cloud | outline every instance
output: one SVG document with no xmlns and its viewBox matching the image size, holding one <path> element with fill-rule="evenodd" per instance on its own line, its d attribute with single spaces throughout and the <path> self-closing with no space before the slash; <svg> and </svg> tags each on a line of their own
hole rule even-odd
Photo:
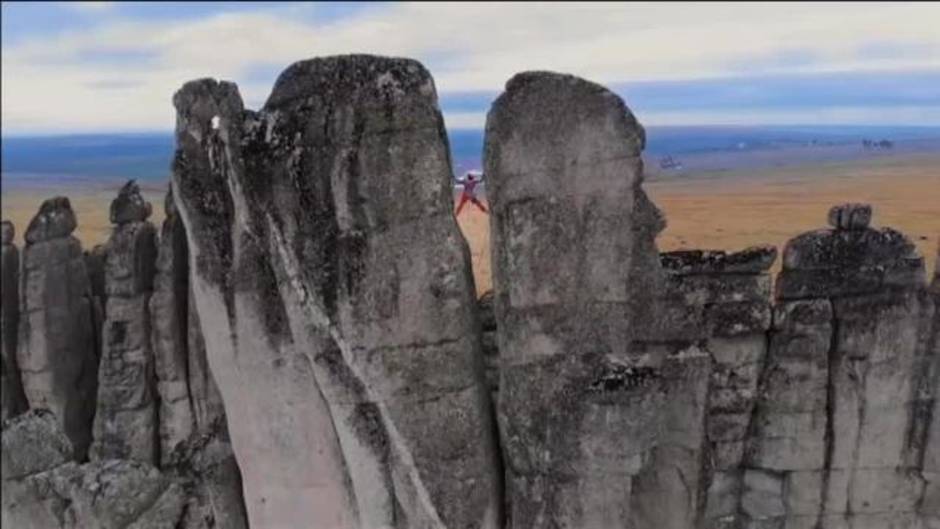
<svg viewBox="0 0 940 529">
<path fill-rule="evenodd" d="M 345 53 L 371 53 L 418 58 L 430 66 L 449 122 L 470 125 L 488 108 L 488 101 L 462 102 L 451 94 L 498 93 L 512 75 L 522 70 L 545 69 L 568 72 L 607 84 L 725 78 L 730 75 L 819 75 L 843 71 L 875 72 L 887 76 L 906 71 L 940 70 L 940 53 L 926 53 L 922 50 L 940 50 L 940 4 L 729 4 L 719 3 L 655 4 L 404 3 L 357 9 L 318 18 L 316 9 L 301 17 L 298 7 L 218 12 L 179 20 L 135 17 L 121 10 L 93 27 L 19 40 L 2 48 L 3 133 L 40 129 L 120 130 L 171 129 L 173 125 L 172 93 L 186 80 L 207 76 L 237 81 L 247 103 L 260 104 L 267 96 L 279 66 L 309 57 Z M 872 53 L 871 43 L 891 43 L 893 53 Z M 904 53 L 916 48 L 922 53 Z"/>
<path fill-rule="evenodd" d="M 110 1 L 79 1 L 75 2 L 62 2 L 60 3 L 70 9 L 81 11 L 90 11 L 97 12 L 108 11 L 112 9 L 116 6 L 116 2 Z"/>
</svg>

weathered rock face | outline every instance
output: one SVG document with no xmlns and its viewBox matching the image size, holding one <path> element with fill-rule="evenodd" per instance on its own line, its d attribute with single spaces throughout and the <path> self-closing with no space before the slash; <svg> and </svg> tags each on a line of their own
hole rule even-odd
<svg viewBox="0 0 940 529">
<path fill-rule="evenodd" d="M 2 356 L 0 356 L 0 419 L 5 420 L 26 410 L 27 404 L 22 385 L 16 354 L 19 317 L 19 278 L 20 258 L 18 248 L 13 244 L 14 226 L 8 221 L 3 221 L 0 227 L 2 231 L 2 256 L 0 256 L 0 274 L 2 274 L 2 286 L 0 292 L 0 311 L 0 335 Z"/>
<path fill-rule="evenodd" d="M 481 328 L 481 337 L 486 385 L 490 391 L 493 403 L 497 402 L 499 381 L 499 354 L 497 325 L 495 316 L 494 297 L 493 291 L 491 289 L 478 299 L 478 312 Z"/>
<path fill-rule="evenodd" d="M 602 87 L 570 76 L 536 72 L 516 75 L 493 105 L 487 119 L 484 161 L 491 209 L 491 232 L 496 315 L 500 347 L 499 422 L 506 462 L 511 527 L 635 527 L 637 499 L 632 486 L 650 463 L 661 435 L 677 440 L 681 428 L 668 399 L 705 357 L 691 350 L 670 360 L 664 349 L 652 350 L 635 345 L 645 318 L 639 315 L 663 280 L 653 239 L 663 225 L 659 213 L 641 190 L 644 132 L 619 98 Z M 656 475 L 648 476 L 642 487 L 650 492 L 658 486 Z M 693 388 L 690 398 L 698 403 L 698 394 Z"/>
<path fill-rule="evenodd" d="M 166 215 L 160 234 L 153 293 L 150 300 L 151 327 L 157 392 L 159 396 L 159 429 L 161 465 L 169 461 L 174 450 L 189 439 L 194 431 L 195 424 L 190 397 L 188 374 L 189 369 L 188 326 L 188 255 L 182 223 L 173 206 L 172 194 L 168 193 L 166 200 Z"/>
<path fill-rule="evenodd" d="M 73 450 L 68 439 L 59 429 L 56 418 L 46 410 L 34 410 L 4 423 L 2 435 L 2 526 L 23 529 L 71 529 L 76 528 L 99 529 L 176 529 L 183 513 L 183 488 L 151 466 L 141 462 L 122 460 L 109 460 L 79 465 L 71 461 Z"/>
<path fill-rule="evenodd" d="M 153 373 L 154 367 L 150 336 L 149 301 L 153 286 L 154 266 L 156 258 L 156 233 L 153 225 L 133 212 L 139 209 L 149 212 L 149 207 L 139 206 L 142 199 L 135 183 L 131 180 L 121 191 L 111 207 L 112 219 L 121 219 L 121 223 L 114 226 L 105 263 L 106 318 L 103 329 L 103 346 L 98 380 L 99 384 L 92 459 L 129 459 L 157 464 L 159 451 L 157 440 L 157 405 Z"/>
<path fill-rule="evenodd" d="M 836 229 L 811 232 L 791 240 L 784 251 L 784 267 L 777 283 L 778 301 L 770 349 L 742 493 L 742 512 L 748 526 L 761 527 L 774 523 L 790 526 L 920 528 L 917 511 L 924 485 L 920 470 L 924 446 L 911 432 L 926 432 L 930 417 L 914 411 L 924 406 L 919 388 L 933 393 L 937 381 L 927 381 L 922 371 L 927 359 L 925 322 L 934 320 L 933 309 L 925 291 L 923 262 L 908 239 L 894 230 L 867 228 L 871 208 L 853 205 L 834 208 L 829 217 Z"/>
<path fill-rule="evenodd" d="M 104 244 L 100 244 L 93 247 L 90 251 L 86 251 L 84 255 L 86 267 L 89 277 L 94 305 L 96 324 L 95 328 L 99 329 L 103 326 L 105 319 L 105 310 L 107 302 L 107 296 L 105 288 L 105 268 L 107 260 L 108 246 Z M 99 342 L 95 349 L 100 351 L 101 347 Z"/>
<path fill-rule="evenodd" d="M 501 518 L 500 471 L 483 375 L 468 252 L 451 213 L 449 159 L 443 126 L 430 74 L 414 61 L 361 56 L 346 56 L 298 63 L 283 73 L 263 110 L 245 112 L 234 85 L 209 81 L 190 82 L 176 95 L 178 148 L 174 169 L 174 191 L 186 227 L 193 268 L 193 290 L 211 369 L 228 410 L 240 410 L 229 418 L 233 443 L 242 471 L 251 525 L 292 528 L 300 519 L 321 527 L 497 527 Z"/>
<path fill-rule="evenodd" d="M 658 514 L 654 527 L 733 527 L 737 520 L 744 475 L 742 464 L 748 436 L 751 431 L 759 379 L 767 351 L 767 332 L 771 322 L 770 288 L 771 278 L 767 272 L 778 254 L 774 247 L 756 247 L 733 253 L 718 251 L 681 251 L 665 253 L 660 258 L 667 277 L 659 329 L 662 341 L 696 344 L 711 357 L 710 370 L 700 376 L 707 381 L 705 413 L 688 415 L 686 423 L 703 427 L 703 433 L 692 427 L 688 439 L 702 439 L 702 445 L 691 445 L 685 453 L 684 467 L 677 466 L 680 454 L 673 454 L 667 461 L 685 478 L 685 483 L 676 481 L 662 493 L 673 500 L 669 502 L 650 502 L 649 509 Z M 682 490 L 688 490 L 691 498 L 682 502 Z M 682 519 L 675 517 L 681 512 L 686 513 Z"/>
<path fill-rule="evenodd" d="M 17 357 L 25 394 L 31 408 L 47 408 L 53 411 L 73 445 L 77 461 L 85 459 L 91 440 L 91 428 L 95 410 L 97 386 L 98 353 L 95 347 L 98 333 L 94 326 L 94 303 L 80 242 L 71 235 L 76 226 L 76 219 L 67 198 L 57 197 L 44 202 L 25 233 L 26 244 L 23 252 L 21 308 L 17 349 Z"/>
<path fill-rule="evenodd" d="M 189 268 L 185 229 L 176 211 L 172 193 L 168 193 L 165 202 L 166 216 L 160 236 L 153 293 L 150 300 L 150 311 L 156 382 L 160 405 L 158 409 L 161 469 L 171 469 L 191 482 L 182 527 L 186 529 L 221 527 L 236 529 L 248 527 L 241 491 L 241 477 L 228 436 L 227 422 L 218 391 L 207 366 L 196 314 L 192 311 L 189 293 Z"/>
<path fill-rule="evenodd" d="M 932 321 L 928 320 L 929 333 L 923 370 L 925 383 L 920 389 L 921 405 L 915 409 L 915 416 L 926 422 L 928 418 L 930 422 L 925 424 L 923 439 L 922 476 L 925 481 L 923 498 L 919 507 L 927 529 L 940 528 L 940 260 L 939 258 L 929 292 L 935 305 Z M 940 241 L 938 241 L 938 257 L 940 257 Z"/>
</svg>

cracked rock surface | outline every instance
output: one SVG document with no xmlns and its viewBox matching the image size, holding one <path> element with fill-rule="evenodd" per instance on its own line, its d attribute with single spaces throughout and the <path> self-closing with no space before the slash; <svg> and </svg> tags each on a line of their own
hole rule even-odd
<svg viewBox="0 0 940 529">
<path fill-rule="evenodd" d="M 688 391 L 691 407 L 703 405 L 703 388 L 683 385 L 708 357 L 695 354 L 696 362 L 670 358 L 663 348 L 647 351 L 634 345 L 644 321 L 640 308 L 663 279 L 653 238 L 663 227 L 661 216 L 641 189 L 644 132 L 620 98 L 600 86 L 575 77 L 544 72 L 527 72 L 512 77 L 488 114 L 484 158 L 490 206 L 496 319 L 500 346 L 498 417 L 507 470 L 508 517 L 512 527 L 635 527 L 634 520 L 656 520 L 659 514 L 642 509 L 643 499 L 660 495 L 666 452 L 696 445 L 695 437 L 682 441 L 681 425 L 673 431 L 673 413 L 687 412 L 668 403 L 677 391 Z M 684 505 L 677 516 L 688 514 Z"/>
<path fill-rule="evenodd" d="M 178 114 L 174 191 L 187 232 L 193 268 L 193 290 L 209 361 L 227 409 L 240 410 L 228 418 L 234 449 L 241 465 L 250 524 L 266 527 L 289 527 L 292 520 L 307 519 L 322 527 L 497 527 L 501 518 L 500 472 L 488 392 L 485 388 L 468 250 L 451 213 L 450 160 L 433 82 L 425 69 L 415 61 L 364 56 L 342 56 L 296 63 L 283 73 L 262 110 L 245 111 L 235 85 L 206 80 L 186 84 L 174 98 Z"/>
<path fill-rule="evenodd" d="M 184 498 L 182 487 L 149 464 L 128 460 L 104 460 L 80 465 L 72 461 L 73 448 L 59 427 L 57 419 L 47 410 L 34 410 L 4 422 L 2 434 L 2 526 L 26 529 L 175 529 L 182 515 Z"/>
<path fill-rule="evenodd" d="M 99 331 L 96 327 L 95 303 L 80 243 L 71 233 L 76 228 L 76 219 L 68 199 L 63 196 L 45 200 L 26 231 L 21 274 L 21 296 L 17 359 L 25 394 L 30 408 L 47 408 L 53 411 L 73 445 L 75 458 L 80 461 L 85 459 L 92 439 L 92 422 L 95 415 L 99 351 L 97 347 Z"/>
<path fill-rule="evenodd" d="M 20 251 L 13 242 L 14 226 L 10 221 L 2 221 L 2 255 L 0 255 L 0 274 L 2 274 L 2 285 L 0 285 L 0 346 L 0 400 L 0 419 L 4 420 L 27 410 L 27 402 L 23 389 L 17 357 L 18 328 L 20 316 L 19 297 Z"/>
<path fill-rule="evenodd" d="M 154 361 L 150 338 L 149 300 L 152 292 L 156 257 L 156 231 L 152 223 L 145 220 L 150 212 L 150 204 L 144 201 L 136 184 L 131 180 L 121 190 L 111 206 L 112 220 L 116 222 L 107 245 L 108 249 L 104 267 L 104 286 L 106 297 L 105 321 L 102 331 L 102 352 L 98 376 L 97 410 L 94 423 L 94 441 L 91 455 L 93 459 L 131 459 L 157 465 L 159 458 L 157 400 L 153 377 Z"/>
</svg>

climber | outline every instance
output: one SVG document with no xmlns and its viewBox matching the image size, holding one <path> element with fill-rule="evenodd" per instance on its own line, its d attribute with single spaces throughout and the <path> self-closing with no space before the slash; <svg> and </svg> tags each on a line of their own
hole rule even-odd
<svg viewBox="0 0 940 529">
<path fill-rule="evenodd" d="M 467 201 L 471 202 L 479 208 L 482 212 L 487 213 L 487 209 L 485 207 L 475 196 L 475 188 L 479 181 L 479 179 L 472 173 L 468 171 L 463 183 L 463 188 L 457 208 L 455 216 L 459 215 Z"/>
</svg>

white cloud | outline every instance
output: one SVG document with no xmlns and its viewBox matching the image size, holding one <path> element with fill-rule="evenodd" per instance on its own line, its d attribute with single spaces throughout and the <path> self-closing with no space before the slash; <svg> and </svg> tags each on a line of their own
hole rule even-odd
<svg viewBox="0 0 940 529">
<path fill-rule="evenodd" d="M 240 81 L 257 64 L 287 64 L 303 58 L 342 53 L 370 53 L 413 57 L 424 61 L 434 75 L 439 92 L 479 90 L 498 91 L 512 75 L 522 70 L 545 69 L 568 72 L 603 82 L 714 77 L 740 72 L 743 63 L 751 74 L 853 70 L 889 71 L 940 68 L 940 4 L 615 4 L 440 4 L 410 3 L 390 5 L 326 24 L 276 12 L 225 13 L 194 20 L 170 21 L 110 20 L 94 29 L 25 41 L 2 50 L 2 104 L 4 132 L 50 129 L 91 130 L 170 129 L 173 125 L 172 93 L 186 80 L 207 76 Z M 861 57 L 857 51 L 869 42 L 886 42 L 934 52 Z M 761 66 L 758 58 L 793 49 L 805 49 L 812 60 Z M 154 58 L 136 63 L 80 60 L 104 52 L 141 52 Z M 240 83 L 245 101 L 263 101 L 270 87 L 256 82 L 250 86 Z M 448 121 L 468 125 L 480 116 L 451 114 Z"/>
<path fill-rule="evenodd" d="M 61 4 L 71 9 L 82 11 L 93 11 L 97 12 L 109 10 L 116 6 L 116 2 L 110 1 L 78 1 L 76 2 L 61 2 Z"/>
</svg>

